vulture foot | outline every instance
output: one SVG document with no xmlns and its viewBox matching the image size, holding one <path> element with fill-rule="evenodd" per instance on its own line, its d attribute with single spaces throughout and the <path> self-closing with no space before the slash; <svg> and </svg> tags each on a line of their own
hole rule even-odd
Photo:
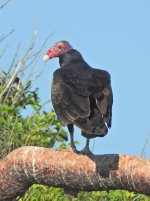
<svg viewBox="0 0 150 201">
<path fill-rule="evenodd" d="M 89 148 L 87 147 L 84 148 L 84 149 L 80 151 L 80 154 L 85 155 L 89 155 L 93 156 L 93 154 Z"/>
<path fill-rule="evenodd" d="M 89 148 L 89 141 L 90 141 L 87 137 L 85 148 L 84 146 L 83 150 L 80 151 L 80 154 L 85 155 L 89 155 L 93 156 L 93 154 Z"/>
</svg>

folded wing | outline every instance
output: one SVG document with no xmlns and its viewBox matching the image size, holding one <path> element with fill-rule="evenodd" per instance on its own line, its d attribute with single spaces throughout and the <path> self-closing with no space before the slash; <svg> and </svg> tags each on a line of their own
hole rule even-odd
<svg viewBox="0 0 150 201">
<path fill-rule="evenodd" d="M 60 68 L 54 72 L 52 87 L 52 102 L 58 118 L 63 125 L 67 125 L 68 124 L 73 123 L 80 127 L 84 131 L 87 133 L 92 134 L 92 133 L 98 135 L 103 133 L 103 132 L 107 133 L 106 124 L 110 129 L 111 125 L 112 105 L 113 99 L 111 87 L 110 82 L 110 76 L 108 72 L 91 68 L 87 68 L 79 71 L 73 68 Z"/>
</svg>

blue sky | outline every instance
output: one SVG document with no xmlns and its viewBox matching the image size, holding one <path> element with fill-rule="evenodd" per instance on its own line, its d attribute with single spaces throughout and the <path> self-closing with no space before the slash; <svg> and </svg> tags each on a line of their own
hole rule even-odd
<svg viewBox="0 0 150 201">
<path fill-rule="evenodd" d="M 35 29 L 39 30 L 36 45 L 37 49 L 51 32 L 54 30 L 53 34 L 50 38 L 43 53 L 56 42 L 60 40 L 66 40 L 70 42 L 74 48 L 80 51 L 85 59 L 92 67 L 104 69 L 110 72 L 112 80 L 112 86 L 114 95 L 113 116 L 113 122 L 112 127 L 109 131 L 108 135 L 103 138 L 97 138 L 91 141 L 91 148 L 93 148 L 95 153 L 103 154 L 106 153 L 120 153 L 136 155 L 140 155 L 146 139 L 150 133 L 150 92 L 149 88 L 150 84 L 150 2 L 149 0 L 128 0 L 124 1 L 116 0 L 93 0 L 95 1 L 80 0 L 72 1 L 68 0 L 58 1 L 44 0 L 46 1 L 24 0 L 20 1 L 12 0 L 7 6 L 0 11 L 0 17 L 1 35 L 8 33 L 13 27 L 16 31 L 0 45 L 1 50 L 7 45 L 7 50 L 0 60 L 0 65 L 5 66 L 10 65 L 18 44 L 20 44 L 19 56 L 21 56 L 28 46 Z M 52 80 L 52 74 L 59 66 L 58 59 L 53 59 L 47 63 L 44 72 L 34 86 L 40 88 L 40 96 L 43 102 L 50 98 L 50 84 Z M 80 141 L 80 149 L 84 144 L 84 138 L 80 136 L 80 131 L 76 128 L 75 138 Z M 37 68 L 43 67 L 42 56 L 37 64 Z M 150 145 L 148 144 L 146 151 L 146 156 L 150 157 Z M 5 1 L 0 1 L 0 5 L 4 2 Z M 47 109 L 51 110 L 51 106 Z"/>
</svg>

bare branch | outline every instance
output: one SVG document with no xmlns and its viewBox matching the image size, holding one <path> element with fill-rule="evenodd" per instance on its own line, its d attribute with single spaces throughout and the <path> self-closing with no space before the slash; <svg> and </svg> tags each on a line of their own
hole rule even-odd
<svg viewBox="0 0 150 201">
<path fill-rule="evenodd" d="M 9 46 L 7 45 L 1 50 L 0 54 L 0 58 L 2 58 L 2 57 L 6 51 Z"/>
<path fill-rule="evenodd" d="M 3 95 L 7 92 L 14 81 L 20 68 L 21 68 L 22 62 L 20 61 L 15 70 L 11 78 L 3 91 L 1 92 L 0 97 L 0 103 L 1 103 Z"/>
<path fill-rule="evenodd" d="M 11 31 L 2 37 L 0 39 L 0 43 L 13 33 L 14 33 L 15 30 L 13 28 Z"/>
<path fill-rule="evenodd" d="M 146 139 L 143 147 L 141 151 L 141 152 L 140 156 L 144 158 L 145 156 L 145 151 L 149 141 L 150 135 L 150 134 L 149 134 Z"/>
<path fill-rule="evenodd" d="M 5 3 L 0 6 L 0 9 L 4 8 L 11 0 L 7 0 Z"/>
<path fill-rule="evenodd" d="M 75 154 L 74 152 L 67 150 L 58 150 L 50 149 L 39 147 L 23 147 L 13 151 L 6 157 L 0 161 L 0 173 L 1 177 L 0 182 L 0 200 L 11 200 L 17 196 L 23 193 L 33 184 L 37 183 L 55 187 L 61 187 L 65 189 L 65 191 L 71 190 L 72 191 L 77 191 L 81 190 L 86 191 L 122 189 L 139 193 L 150 195 L 150 160 L 148 160 L 134 156 L 114 154 L 86 156 Z"/>
<path fill-rule="evenodd" d="M 11 70 L 13 67 L 14 65 L 15 67 L 15 62 L 17 58 L 20 46 L 19 44 L 18 46 L 15 53 L 14 57 L 10 66 L 7 73 L 9 75 L 11 71 Z"/>
<path fill-rule="evenodd" d="M 37 32 L 35 31 L 30 44 L 28 49 L 23 56 L 23 57 L 19 62 L 14 70 L 14 71 L 10 79 L 9 79 L 7 84 L 3 91 L 1 92 L 0 97 L 0 103 L 2 102 L 3 96 L 8 90 L 9 92 L 9 89 L 17 76 L 18 73 L 22 71 L 22 73 L 24 73 L 25 65 L 30 56 L 32 50 L 35 44 L 35 40 L 37 35 Z M 17 54 L 16 52 L 14 59 L 16 58 Z M 13 64 L 14 64 L 14 60 L 11 66 L 11 69 Z"/>
</svg>

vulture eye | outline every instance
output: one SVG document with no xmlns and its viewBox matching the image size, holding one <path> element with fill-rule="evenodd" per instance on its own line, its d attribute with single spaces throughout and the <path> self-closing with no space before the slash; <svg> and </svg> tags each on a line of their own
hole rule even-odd
<svg viewBox="0 0 150 201">
<path fill-rule="evenodd" d="M 61 45 L 58 45 L 58 49 L 62 49 Z"/>
</svg>

